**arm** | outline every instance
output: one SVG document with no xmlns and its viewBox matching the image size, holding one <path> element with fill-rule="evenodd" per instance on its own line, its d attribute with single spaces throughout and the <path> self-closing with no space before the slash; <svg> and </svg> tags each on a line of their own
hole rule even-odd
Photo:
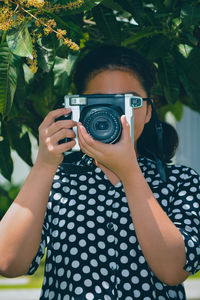
<svg viewBox="0 0 200 300">
<path fill-rule="evenodd" d="M 63 152 L 71 148 L 75 145 L 75 141 L 73 140 L 67 143 L 59 145 L 58 141 L 66 136 L 74 139 L 74 133 L 70 128 L 77 124 L 71 120 L 65 121 L 54 122 L 55 118 L 70 112 L 63 109 L 59 109 L 48 114 L 39 128 L 40 144 L 38 154 L 35 165 L 34 165 L 21 190 L 15 200 L 6 213 L 0 223 L 0 273 L 5 276 L 10 277 L 18 276 L 26 273 L 39 247 L 43 222 L 49 195 L 53 178 L 58 166 L 62 162 L 63 156 Z"/>
<path fill-rule="evenodd" d="M 127 176 L 122 178 L 122 181 L 127 198 L 137 236 L 139 242 L 144 255 L 150 267 L 159 279 L 169 285 L 175 285 L 181 283 L 188 277 L 189 273 L 184 270 L 184 268 L 186 261 L 185 246 L 183 238 L 180 232 L 163 210 L 157 201 L 142 174 L 139 166 L 135 166 L 134 171 L 127 174 Z"/>
<path fill-rule="evenodd" d="M 181 283 L 190 274 L 184 270 L 186 260 L 185 249 L 183 238 L 177 227 L 171 221 L 165 213 L 155 198 L 144 177 L 137 162 L 136 154 L 131 143 L 128 123 L 122 117 L 122 123 L 123 127 L 122 136 L 119 142 L 114 145 L 106 145 L 94 140 L 88 135 L 83 127 L 79 124 L 79 140 L 82 150 L 88 155 L 92 157 L 111 171 L 121 179 L 127 198 L 137 237 L 144 255 L 150 267 L 159 279 L 169 285 L 175 285 Z"/>
</svg>

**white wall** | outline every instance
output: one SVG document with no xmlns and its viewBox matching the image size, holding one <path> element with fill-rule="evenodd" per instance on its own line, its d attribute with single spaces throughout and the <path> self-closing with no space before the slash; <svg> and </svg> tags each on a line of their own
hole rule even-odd
<svg viewBox="0 0 200 300">
<path fill-rule="evenodd" d="M 184 113 L 183 117 L 181 121 L 176 123 L 176 129 L 178 133 L 179 137 L 179 146 L 176 157 L 176 162 L 194 168 L 199 174 L 200 172 L 200 114 L 196 112 L 192 111 L 192 110 L 185 106 L 184 109 Z"/>
</svg>

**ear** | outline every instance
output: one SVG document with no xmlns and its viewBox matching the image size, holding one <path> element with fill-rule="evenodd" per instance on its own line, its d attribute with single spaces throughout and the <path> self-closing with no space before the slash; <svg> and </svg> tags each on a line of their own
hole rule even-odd
<svg viewBox="0 0 200 300">
<path fill-rule="evenodd" d="M 152 107 L 150 103 L 147 103 L 147 110 L 145 120 L 145 124 L 149 122 L 151 118 L 152 114 Z"/>
</svg>

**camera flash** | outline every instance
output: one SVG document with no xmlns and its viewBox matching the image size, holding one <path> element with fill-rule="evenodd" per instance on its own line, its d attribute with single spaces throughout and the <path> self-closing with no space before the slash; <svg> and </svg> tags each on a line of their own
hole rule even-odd
<svg viewBox="0 0 200 300">
<path fill-rule="evenodd" d="M 87 105 L 87 98 L 85 97 L 71 97 L 70 100 L 70 104 L 71 106 L 82 105 Z"/>
</svg>

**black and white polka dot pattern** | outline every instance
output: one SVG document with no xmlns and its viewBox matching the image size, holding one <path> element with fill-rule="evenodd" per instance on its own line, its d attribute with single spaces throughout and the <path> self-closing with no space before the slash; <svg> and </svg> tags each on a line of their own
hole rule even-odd
<svg viewBox="0 0 200 300">
<path fill-rule="evenodd" d="M 47 246 L 47 254 L 43 286 L 40 299 L 71 300 L 115 300 L 119 299 L 126 300 L 140 299 L 149 300 L 154 299 L 158 300 L 171 299 L 186 299 L 183 285 L 169 286 L 159 281 L 149 267 L 143 255 L 135 233 L 126 197 L 121 182 L 114 187 L 98 167 L 91 172 L 80 174 L 66 174 L 60 167 L 55 176 L 44 222 L 40 247 L 38 252 L 30 267 L 29 274 L 33 274 L 37 268 Z M 175 165 L 168 165 L 169 180 L 165 184 L 161 179 L 154 162 L 145 158 L 139 158 L 139 162 L 141 169 L 157 200 L 173 222 L 179 229 L 185 241 L 187 260 L 185 269 L 193 274 L 200 269 L 200 225 L 200 212 L 199 208 L 200 200 L 200 178 L 191 168 Z"/>
</svg>

